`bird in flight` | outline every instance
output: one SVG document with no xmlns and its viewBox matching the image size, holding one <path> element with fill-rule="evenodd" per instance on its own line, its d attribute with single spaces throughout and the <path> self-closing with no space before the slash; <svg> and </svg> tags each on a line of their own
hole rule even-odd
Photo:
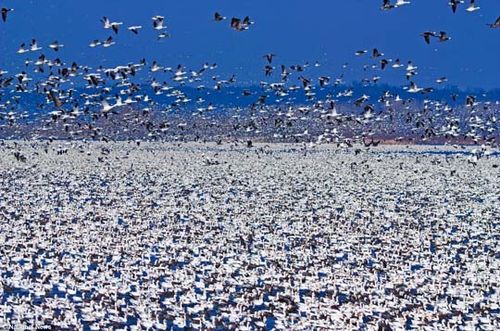
<svg viewBox="0 0 500 331">
<path fill-rule="evenodd" d="M 130 31 L 135 34 L 138 34 L 139 30 L 142 29 L 142 26 L 138 25 L 136 26 L 131 26 L 127 28 Z"/>
<path fill-rule="evenodd" d="M 14 9 L 7 8 L 3 7 L 5 8 L 1 8 L 1 14 L 3 22 L 6 22 L 7 18 L 7 14 L 12 11 L 14 11 Z"/>
<path fill-rule="evenodd" d="M 389 1 L 391 0 L 384 0 L 382 5 L 381 8 L 383 10 L 389 10 L 403 6 L 411 3 L 410 1 L 402 0 L 397 0 L 395 4 L 393 4 Z"/>
<path fill-rule="evenodd" d="M 157 15 L 152 17 L 153 23 L 153 28 L 156 30 L 161 30 L 166 28 L 166 26 L 164 26 L 165 21 L 163 16 L 162 16 Z"/>
<path fill-rule="evenodd" d="M 446 82 L 448 81 L 447 77 L 442 77 L 436 80 L 437 85 L 438 84 L 441 84 Z"/>
<path fill-rule="evenodd" d="M 470 0 L 470 3 L 467 9 L 465 10 L 469 12 L 474 12 L 479 10 L 480 8 L 481 7 L 477 6 L 476 7 L 475 0 Z"/>
<path fill-rule="evenodd" d="M 395 5 L 391 4 L 390 0 L 384 0 L 382 5 L 381 8 L 383 10 L 390 10 L 395 8 Z"/>
<path fill-rule="evenodd" d="M 108 18 L 104 16 L 101 21 L 104 24 L 104 28 L 107 29 L 112 29 L 116 35 L 118 32 L 119 27 L 124 23 L 120 22 L 111 22 Z"/>
<path fill-rule="evenodd" d="M 494 23 L 489 24 L 487 25 L 491 28 L 500 28 L 500 16 L 499 16 Z"/>
<path fill-rule="evenodd" d="M 109 37 L 103 42 L 102 43 L 103 47 L 105 47 L 106 48 L 111 46 L 115 44 L 115 42 L 114 42 L 112 37 L 111 36 Z"/>
<path fill-rule="evenodd" d="M 32 39 L 30 46 L 30 51 L 37 51 L 42 49 L 42 47 L 39 47 L 37 41 L 34 39 Z"/>
<path fill-rule="evenodd" d="M 226 19 L 226 17 L 222 16 L 220 13 L 216 12 L 215 12 L 214 16 L 214 20 L 218 22 Z"/>
<path fill-rule="evenodd" d="M 377 58 L 383 56 L 384 54 L 380 52 L 377 48 L 374 48 L 372 51 L 372 58 Z"/>
<path fill-rule="evenodd" d="M 95 39 L 96 40 L 91 41 L 89 45 L 89 47 L 93 48 L 98 46 L 102 44 L 103 43 L 99 40 Z"/>
<path fill-rule="evenodd" d="M 276 55 L 271 53 L 265 55 L 262 57 L 266 58 L 267 62 L 270 64 L 271 64 L 273 59 Z"/>
<path fill-rule="evenodd" d="M 439 35 L 436 37 L 438 37 L 440 42 L 443 42 L 451 40 L 451 37 L 448 36 L 446 32 L 442 31 L 440 31 Z"/>
<path fill-rule="evenodd" d="M 452 8 L 452 12 L 455 13 L 457 9 L 458 5 L 458 4 L 463 3 L 463 1 L 457 0 L 450 0 L 450 2 L 448 3 L 451 7 Z"/>
<path fill-rule="evenodd" d="M 55 41 L 49 45 L 49 49 L 50 48 L 57 52 L 60 49 L 64 47 L 64 45 L 59 43 L 58 41 Z"/>
<path fill-rule="evenodd" d="M 412 3 L 410 1 L 402 0 L 397 0 L 396 5 L 395 3 L 395 7 L 399 7 L 410 4 Z"/>
<path fill-rule="evenodd" d="M 426 43 L 429 44 L 430 44 L 430 39 L 431 37 L 435 37 L 436 35 L 436 33 L 431 31 L 426 31 L 422 33 L 421 36 L 423 36 Z"/>
<path fill-rule="evenodd" d="M 231 28 L 232 28 L 237 31 L 241 31 L 248 30 L 249 26 L 255 23 L 249 20 L 251 19 L 247 16 L 242 20 L 238 18 L 234 17 L 233 17 L 231 21 Z"/>
</svg>

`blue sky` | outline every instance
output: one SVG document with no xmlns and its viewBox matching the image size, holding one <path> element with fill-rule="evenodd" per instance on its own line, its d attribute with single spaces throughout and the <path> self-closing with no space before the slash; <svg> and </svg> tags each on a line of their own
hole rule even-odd
<svg viewBox="0 0 500 331">
<path fill-rule="evenodd" d="M 357 50 L 377 48 L 384 53 L 386 58 L 400 58 L 404 63 L 411 59 L 419 68 L 419 75 L 414 79 L 420 86 L 433 85 L 436 78 L 447 75 L 450 84 L 464 87 L 500 88 L 500 30 L 486 27 L 500 15 L 500 0 L 477 0 L 481 10 L 468 14 L 463 6 L 453 15 L 446 0 L 413 0 L 411 5 L 386 12 L 380 10 L 381 1 L 369 0 L 312 0 L 308 1 L 290 0 L 194 0 L 172 1 L 145 0 L 141 1 L 121 0 L 5 0 L 0 2 L 0 6 L 14 8 L 6 24 L 0 22 L 0 68 L 11 71 L 20 70 L 27 56 L 15 54 L 19 45 L 36 37 L 44 48 L 43 52 L 53 58 L 57 55 L 65 62 L 76 61 L 80 64 L 111 66 L 137 61 L 144 57 L 150 62 L 155 59 L 163 65 L 174 66 L 181 63 L 193 68 L 201 66 L 204 62 L 219 63 L 218 73 L 222 76 L 236 74 L 239 84 L 251 84 L 265 79 L 262 69 L 265 63 L 261 55 L 271 52 L 277 54 L 276 64 L 297 64 L 320 61 L 321 66 L 308 74 L 336 76 L 343 72 L 341 65 L 347 61 L 350 65 L 345 71 L 345 81 L 351 81 L 375 75 L 382 75 L 382 82 L 397 85 L 407 84 L 401 71 L 367 73 L 362 70 L 363 64 L 375 63 L 367 56 L 359 59 L 352 54 Z M 108 16 L 113 21 L 125 22 L 116 39 L 117 45 L 106 49 L 92 49 L 87 46 L 92 39 L 106 39 L 113 32 L 102 29 L 101 16 Z M 230 29 L 228 21 L 217 23 L 212 20 L 215 10 L 228 17 L 249 15 L 255 23 L 248 31 L 237 32 Z M 155 15 L 164 15 L 171 38 L 157 43 L 150 18 Z M 447 31 L 452 38 L 450 42 L 425 44 L 420 33 L 426 30 Z M 55 39 L 66 46 L 56 55 L 47 47 Z M 137 36 L 124 29 L 128 25 L 143 25 L 144 29 Z"/>
</svg>

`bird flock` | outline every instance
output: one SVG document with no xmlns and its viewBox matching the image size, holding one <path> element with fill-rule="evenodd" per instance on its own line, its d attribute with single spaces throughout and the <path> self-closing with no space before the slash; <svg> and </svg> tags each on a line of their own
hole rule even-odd
<svg viewBox="0 0 500 331">
<path fill-rule="evenodd" d="M 399 92 L 384 91 L 377 97 L 346 86 L 345 75 L 351 64 L 345 63 L 342 67 L 343 72 L 335 77 L 324 75 L 315 76 L 314 70 L 322 65 L 319 61 L 291 64 L 281 63 L 276 65 L 277 54 L 271 52 L 263 55 L 265 61 L 260 89 L 242 89 L 236 98 L 245 100 L 247 106 L 228 109 L 231 118 L 218 118 L 216 101 L 207 99 L 215 92 L 237 87 L 237 76 L 221 77 L 217 72 L 218 64 L 207 62 L 194 69 L 181 64 L 168 66 L 155 59 L 143 59 L 114 67 L 93 67 L 46 54 L 44 46 L 34 38 L 29 42 L 21 43 L 16 54 L 35 58 L 26 58 L 23 71 L 11 75 L 5 70 L 0 70 L 0 133 L 5 137 L 23 137 L 28 130 L 27 119 L 32 119 L 29 108 L 34 108 L 48 120 L 35 122 L 37 128 L 32 135 L 39 136 L 50 131 L 53 135 L 73 138 L 114 139 L 118 130 L 123 133 L 146 128 L 146 139 L 161 139 L 196 130 L 196 121 L 212 122 L 221 132 L 230 127 L 229 134 L 204 137 L 213 140 L 237 139 L 250 133 L 257 139 L 269 123 L 274 123 L 274 134 L 265 138 L 278 138 L 284 141 L 307 140 L 312 143 L 331 142 L 350 145 L 350 141 L 361 142 L 379 135 L 381 139 L 439 140 L 466 141 L 490 145 L 495 143 L 498 103 L 489 100 L 479 101 L 483 96 L 472 95 L 460 96 L 452 94 L 441 100 L 432 100 L 432 94 L 437 90 L 431 86 L 421 86 L 416 82 L 419 73 L 418 66 L 410 59 L 405 60 L 387 55 L 378 48 L 355 50 L 356 57 L 367 58 L 369 63 L 363 65 L 362 70 L 367 76 L 360 81 L 363 87 L 373 87 L 383 80 L 382 72 L 393 71 L 400 72 L 407 82 Z M 119 34 L 122 29 L 139 36 L 144 27 L 140 21 L 130 25 L 103 15 L 100 21 L 104 30 L 112 32 L 106 39 L 92 39 L 87 46 L 94 48 L 108 48 L 120 44 Z M 250 30 L 255 23 L 249 17 L 229 19 L 216 11 L 212 16 L 215 23 L 230 21 L 229 28 L 238 32 Z M 149 25 L 160 41 L 171 37 L 164 16 L 154 14 Z M 451 42 L 452 38 L 444 31 L 425 31 L 420 34 L 427 44 Z M 124 123 L 110 136 L 102 136 L 106 125 L 117 125 L 119 117 L 132 118 L 135 125 Z M 388 10 L 411 5 L 409 1 L 399 0 L 395 3 L 385 0 L 381 9 Z M 193 116 L 184 122 L 174 120 L 171 114 L 179 110 L 190 111 Z M 1 8 L 2 20 L 6 24 L 15 13 L 13 8 Z M 47 48 L 58 54 L 66 45 L 55 39 Z M 28 94 L 38 95 L 36 104 L 24 104 L 24 97 Z M 434 79 L 438 86 L 449 82 L 446 76 L 440 75 Z M 481 8 L 471 0 L 465 11 L 474 12 Z M 454 13 L 464 1 L 449 1 Z M 500 17 L 494 22 L 486 25 L 491 28 L 500 28 Z M 320 127 L 313 136 L 307 127 Z M 203 136 L 207 131 L 198 130 L 194 137 Z M 195 93 L 191 96 L 186 86 L 191 86 Z M 84 88 L 78 88 L 82 81 L 88 83 Z M 406 132 L 396 129 L 406 127 Z M 345 105 L 344 114 L 339 111 Z M 118 120 L 111 123 L 113 116 Z M 302 103 L 299 108 L 293 106 Z"/>
<path fill-rule="evenodd" d="M 64 50 L 72 46 L 61 39 L 48 44 L 28 37 L 11 56 L 24 59 L 22 70 L 13 74 L 0 68 L 0 201 L 0 329 L 173 330 L 331 330 L 500 330 L 499 262 L 498 237 L 500 206 L 498 135 L 500 102 L 472 92 L 436 96 L 441 91 L 432 86 L 418 86 L 419 65 L 378 47 L 351 49 L 365 76 L 355 87 L 346 85 L 347 69 L 357 64 L 344 63 L 338 76 L 317 75 L 321 62 L 284 63 L 282 54 L 271 52 L 262 55 L 262 81 L 255 87 L 239 87 L 237 74 L 219 75 L 219 64 L 208 61 L 191 68 L 183 64 L 169 65 L 151 57 L 115 66 L 95 66 L 64 60 Z M 120 47 L 123 38 L 143 38 L 148 28 L 160 44 L 172 38 L 166 16 L 154 15 L 149 22 L 122 22 L 104 15 L 99 21 L 106 36 L 89 38 L 88 47 L 104 54 L 109 47 Z M 228 17 L 217 11 L 206 20 L 239 36 L 250 33 L 258 23 L 246 16 Z M 439 30 L 420 32 L 426 44 L 454 42 L 453 33 Z M 376 89 L 385 72 L 397 73 L 406 84 L 399 89 Z M 460 10 L 473 14 L 481 9 L 475 1 L 448 0 L 453 14 Z M 384 0 L 379 10 L 390 11 L 412 6 L 410 0 Z M 220 106 L 216 100 L 225 91 L 243 105 Z M 16 9 L 1 8 L 2 24 L 11 24 Z M 486 24 L 482 29 L 500 29 L 500 17 Z M 438 86 L 450 80 L 441 74 L 433 79 Z M 449 145 L 423 148 L 414 142 Z"/>
<path fill-rule="evenodd" d="M 421 148 L 380 147 L 384 152 L 319 147 L 311 151 L 300 145 L 281 144 L 231 147 L 197 143 L 152 143 L 59 142 L 55 143 L 5 141 L 0 152 L 0 241 L 3 253 L 0 257 L 0 328 L 11 325 L 32 329 L 47 326 L 58 329 L 214 330 L 219 329 L 263 330 L 360 329 L 496 330 L 500 327 L 498 234 L 500 206 L 498 172 L 499 158 L 490 155 L 476 165 L 451 148 L 440 154 Z M 9 156 L 21 150 L 21 162 Z"/>
</svg>

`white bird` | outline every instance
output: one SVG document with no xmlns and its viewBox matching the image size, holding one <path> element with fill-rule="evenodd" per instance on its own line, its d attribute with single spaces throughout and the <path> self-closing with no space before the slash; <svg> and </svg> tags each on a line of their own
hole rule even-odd
<svg viewBox="0 0 500 331">
<path fill-rule="evenodd" d="M 112 29 L 116 35 L 118 32 L 119 27 L 124 23 L 120 22 L 111 22 L 108 18 L 104 16 L 101 21 L 104 24 L 104 28 L 107 29 Z"/>
<path fill-rule="evenodd" d="M 467 9 L 465 10 L 469 12 L 474 12 L 480 9 L 480 7 L 475 5 L 475 0 L 470 0 L 470 3 Z"/>
<path fill-rule="evenodd" d="M 64 45 L 59 43 L 58 41 L 55 41 L 49 45 L 49 48 L 53 49 L 55 51 L 59 51 L 59 49 L 64 47 Z"/>
<path fill-rule="evenodd" d="M 127 29 L 135 34 L 138 34 L 139 30 L 142 29 L 142 26 L 138 25 L 139 26 L 131 26 L 127 28 Z"/>
<path fill-rule="evenodd" d="M 416 87 L 418 86 L 413 82 L 410 83 L 410 88 L 408 90 L 409 93 L 417 93 L 423 91 L 423 88 Z"/>
<path fill-rule="evenodd" d="M 102 110 L 101 110 L 104 114 L 108 113 L 112 110 L 117 107 L 118 104 L 110 105 L 107 100 L 103 100 L 101 103 L 102 107 Z"/>
<path fill-rule="evenodd" d="M 449 80 L 445 77 L 442 77 L 438 79 L 437 78 L 436 83 L 441 84 L 448 81 Z"/>
<path fill-rule="evenodd" d="M 18 54 L 22 54 L 30 51 L 29 50 L 28 48 L 27 50 L 25 43 L 22 43 L 17 51 Z"/>
<path fill-rule="evenodd" d="M 112 37 L 111 36 L 109 37 L 103 42 L 102 43 L 103 47 L 105 47 L 106 48 L 111 46 L 115 44 L 115 42 L 114 42 Z"/>
<path fill-rule="evenodd" d="M 164 18 L 165 17 L 157 15 L 152 17 L 153 23 L 153 27 L 155 30 L 159 30 L 166 29 L 166 26 L 163 24 L 165 23 Z"/>
<path fill-rule="evenodd" d="M 102 43 L 101 41 L 96 39 L 96 40 L 91 41 L 89 45 L 89 47 L 94 48 L 101 45 Z"/>
<path fill-rule="evenodd" d="M 395 3 L 395 7 L 399 7 L 410 4 L 412 3 L 410 1 L 402 0 L 397 0 L 396 5 Z"/>
<path fill-rule="evenodd" d="M 39 47 L 37 41 L 34 39 L 32 39 L 30 46 L 30 51 L 37 51 L 42 49 L 42 47 Z"/>
<path fill-rule="evenodd" d="M 159 32 L 157 39 L 160 40 L 170 37 L 170 35 L 169 34 L 165 32 L 161 32 L 160 34 Z"/>
</svg>

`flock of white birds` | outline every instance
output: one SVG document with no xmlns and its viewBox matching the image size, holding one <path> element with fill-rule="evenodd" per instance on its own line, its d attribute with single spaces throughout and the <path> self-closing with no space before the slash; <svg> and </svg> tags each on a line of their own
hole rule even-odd
<svg viewBox="0 0 500 331">
<path fill-rule="evenodd" d="M 65 42 L 39 43 L 36 38 L 12 51 L 12 57 L 23 62 L 18 73 L 0 69 L 0 138 L 0 163 L 0 329 L 120 330 L 500 330 L 500 231 L 500 182 L 498 142 L 498 102 L 481 93 L 434 98 L 435 87 L 417 87 L 418 66 L 410 60 L 387 55 L 377 48 L 352 52 L 364 61 L 362 86 L 374 87 L 385 72 L 398 69 L 406 85 L 397 94 L 387 90 L 378 97 L 348 87 L 342 92 L 344 75 L 318 77 L 313 71 L 321 63 L 277 64 L 273 53 L 263 55 L 265 81 L 254 89 L 244 89 L 239 97 L 253 100 L 248 109 L 225 109 L 232 121 L 223 123 L 216 105 L 185 91 L 218 91 L 236 84 L 236 75 L 221 79 L 214 62 L 190 70 L 181 64 L 171 67 L 149 58 L 113 67 L 77 63 L 58 56 Z M 159 41 L 169 38 L 165 16 L 154 15 L 150 22 L 121 22 L 105 16 L 100 20 L 107 39 L 89 39 L 94 52 L 113 46 L 120 47 L 124 32 L 131 38 L 141 38 L 147 23 Z M 251 33 L 253 22 L 248 16 L 227 18 L 218 12 L 206 18 L 216 24 L 226 20 L 234 33 Z M 402 141 L 470 143 L 477 147 L 382 145 Z M 452 41 L 446 31 L 423 31 L 422 36 L 427 44 Z M 481 8 L 473 1 L 448 0 L 452 11 L 476 12 Z M 23 103 L 27 95 L 37 99 L 34 135 L 23 135 L 35 112 Z M 383 0 L 381 10 L 392 10 L 411 4 L 408 0 Z M 2 7 L 0 25 L 16 22 L 14 9 Z M 194 136 L 209 143 L 152 142 L 156 140 L 187 140 Z M 266 144 L 255 138 L 263 131 L 280 143 Z M 157 113 L 179 116 L 174 120 L 155 121 Z M 486 30 L 500 28 L 500 18 L 487 24 Z M 438 76 L 436 84 L 448 82 L 447 76 Z M 299 106 L 295 94 L 300 92 L 304 100 Z M 160 94 L 172 102 L 160 103 Z"/>
<path fill-rule="evenodd" d="M 500 277 L 498 236 L 500 207 L 499 155 L 490 152 L 477 163 L 470 162 L 470 149 L 395 146 L 356 151 L 322 146 L 311 149 L 297 144 L 258 144 L 253 147 L 207 144 L 127 143 L 6 142 L 0 148 L 0 327 L 101 330 L 108 329 L 151 330 L 155 329 L 242 330 L 324 330 L 328 329 L 395 330 L 498 330 L 500 326 L 498 281 Z"/>
</svg>

